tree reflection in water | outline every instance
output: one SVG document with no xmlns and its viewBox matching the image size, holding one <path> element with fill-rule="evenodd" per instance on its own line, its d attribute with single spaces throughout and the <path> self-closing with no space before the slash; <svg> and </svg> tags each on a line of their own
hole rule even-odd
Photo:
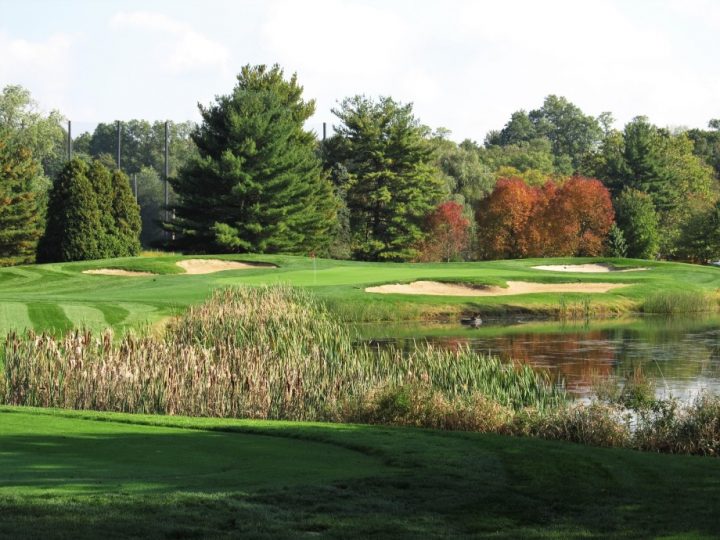
<svg viewBox="0 0 720 540">
<path fill-rule="evenodd" d="M 479 329 L 469 329 L 456 325 L 423 324 L 384 325 L 360 325 L 359 333 L 365 341 L 370 339 L 382 346 L 397 346 L 409 352 L 417 343 L 429 342 L 440 347 L 454 349 L 467 345 L 476 351 L 496 355 L 506 361 L 517 361 L 548 370 L 556 380 L 564 380 L 568 390 L 579 396 L 586 396 L 591 392 L 593 381 L 599 378 L 615 377 L 620 379 L 639 368 L 654 381 L 659 396 L 671 395 L 687 401 L 703 391 L 720 393 L 720 317 L 678 317 L 668 318 L 646 317 L 593 321 L 586 323 L 533 322 L 511 324 L 507 321 L 493 321 Z"/>
</svg>

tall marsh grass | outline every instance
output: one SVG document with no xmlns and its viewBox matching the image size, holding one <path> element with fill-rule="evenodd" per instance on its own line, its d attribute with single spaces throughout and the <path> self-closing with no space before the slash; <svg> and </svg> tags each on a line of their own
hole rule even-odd
<svg viewBox="0 0 720 540">
<path fill-rule="evenodd" d="M 408 354 L 395 350 L 377 350 L 355 344 L 351 333 L 326 307 L 304 291 L 281 286 L 224 290 L 169 325 L 163 338 L 127 336 L 118 341 L 108 332 L 97 337 L 88 332 L 74 331 L 61 338 L 43 334 L 9 335 L 3 347 L 4 369 L 0 377 L 0 404 L 198 416 L 345 421 L 479 431 L 548 438 L 601 446 L 624 447 L 663 452 L 720 455 L 720 397 L 705 396 L 690 405 L 670 400 L 655 400 L 642 373 L 634 372 L 622 386 L 604 389 L 604 397 L 589 404 L 572 403 L 544 374 L 522 365 L 509 365 L 463 348 L 452 352 L 419 345 Z"/>
<path fill-rule="evenodd" d="M 564 392 L 553 385 L 546 374 L 535 372 L 530 367 L 507 365 L 494 358 L 478 355 L 465 348 L 453 352 L 420 345 L 410 355 L 392 350 L 380 352 L 354 344 L 349 330 L 309 293 L 285 286 L 219 290 L 208 302 L 192 309 L 169 326 L 163 338 L 127 336 L 116 344 L 109 333 L 96 338 L 88 332 L 75 331 L 58 340 L 48 335 L 10 334 L 6 340 L 4 376 L 0 386 L 0 398 L 5 404 L 149 413 L 304 420 L 342 420 L 352 407 L 360 407 L 384 388 L 422 385 L 448 401 L 474 399 L 480 395 L 504 407 L 546 409 L 566 400 Z"/>
<path fill-rule="evenodd" d="M 646 298 L 642 306 L 642 311 L 646 313 L 659 314 L 670 314 L 689 313 L 717 311 L 719 306 L 717 298 L 699 291 L 660 291 L 652 294 Z"/>
</svg>

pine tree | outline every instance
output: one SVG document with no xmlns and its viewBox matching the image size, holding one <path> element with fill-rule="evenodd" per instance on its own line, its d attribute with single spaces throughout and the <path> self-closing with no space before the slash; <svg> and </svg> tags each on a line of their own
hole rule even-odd
<svg viewBox="0 0 720 540">
<path fill-rule="evenodd" d="M 623 258 L 627 256 L 627 244 L 622 230 L 614 222 L 608 234 L 607 247 L 608 254 L 613 257 Z"/>
<path fill-rule="evenodd" d="M 88 179 L 88 165 L 77 157 L 66 164 L 57 177 L 50 192 L 48 207 L 48 215 L 45 232 L 38 246 L 38 261 L 43 262 L 87 260 L 100 258 L 103 251 L 101 245 L 104 234 L 96 194 L 91 183 Z"/>
<path fill-rule="evenodd" d="M 116 250 L 114 256 L 133 256 L 138 254 L 140 250 L 140 234 L 142 225 L 139 207 L 130 188 L 129 178 L 121 170 L 115 170 L 111 176 L 111 216 L 116 236 L 113 243 Z"/>
<path fill-rule="evenodd" d="M 277 65 L 271 68 L 244 66 L 232 94 L 216 98 L 216 103 L 208 108 L 200 107 L 203 122 L 193 136 L 199 152 L 171 183 L 177 196 L 176 217 L 166 228 L 177 234 L 177 246 L 194 251 L 255 252 L 325 252 L 334 228 L 336 207 L 331 185 L 324 175 L 315 151 L 316 142 L 313 134 L 303 129 L 304 122 L 314 113 L 314 102 L 302 100 L 302 90 L 293 74 L 289 81 L 283 78 L 283 72 Z"/>
<path fill-rule="evenodd" d="M 33 188 L 33 182 L 40 172 L 29 150 L 23 148 L 13 149 L 4 141 L 0 140 L 0 262 L 29 262 L 34 258 L 35 248 L 42 231 L 41 217 L 37 192 Z"/>
<path fill-rule="evenodd" d="M 401 261 L 417 258 L 419 254 L 417 247 L 425 236 L 423 229 L 425 218 L 442 198 L 443 183 L 440 175 L 433 165 L 432 147 L 425 136 L 426 132 L 412 114 L 412 106 L 398 104 L 390 98 L 382 98 L 376 103 L 362 95 L 344 100 L 334 113 L 343 123 L 335 128 L 337 134 L 327 147 L 335 149 L 327 165 L 342 164 L 348 173 L 347 196 L 354 255 L 360 259 Z"/>
</svg>

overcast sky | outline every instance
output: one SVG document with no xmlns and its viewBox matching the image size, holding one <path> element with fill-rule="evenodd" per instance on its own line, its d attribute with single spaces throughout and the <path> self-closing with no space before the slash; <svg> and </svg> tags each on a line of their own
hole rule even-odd
<svg viewBox="0 0 720 540">
<path fill-rule="evenodd" d="M 501 128 L 514 110 L 538 108 L 547 94 L 563 95 L 590 114 L 612 111 L 619 127 L 640 113 L 662 126 L 705 127 L 709 119 L 720 117 L 720 0 L 599 1 L 579 0 L 406 1 L 334 0 L 146 0 L 142 1 L 0 0 L 0 86 L 19 83 L 29 89 L 44 109 L 56 108 L 80 127 L 115 119 L 198 120 L 197 103 L 209 103 L 215 95 L 229 93 L 242 64 L 279 63 L 287 73 L 296 72 L 308 98 L 317 99 L 317 113 L 308 126 L 318 132 L 323 121 L 333 124 L 332 108 L 344 97 L 355 94 L 388 95 L 402 102 L 414 102 L 416 115 L 428 126 L 450 128 L 454 140 L 470 138 L 481 142 L 488 130 Z"/>
</svg>

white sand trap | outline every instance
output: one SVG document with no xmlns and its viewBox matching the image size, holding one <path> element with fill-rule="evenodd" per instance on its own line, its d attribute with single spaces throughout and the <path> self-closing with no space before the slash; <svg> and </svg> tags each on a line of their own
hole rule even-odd
<svg viewBox="0 0 720 540">
<path fill-rule="evenodd" d="M 435 282 L 431 281 L 418 281 L 408 284 L 393 284 L 365 288 L 366 292 L 388 294 L 438 295 L 443 296 L 504 296 L 537 293 L 560 293 L 564 292 L 587 293 L 605 293 L 611 290 L 627 286 L 626 284 L 597 283 L 574 283 L 550 284 L 515 281 L 507 281 L 508 288 L 495 286 L 481 287 L 475 287 L 459 284 Z"/>
<path fill-rule="evenodd" d="M 599 264 L 562 265 L 545 265 L 532 267 L 532 269 L 559 272 L 592 273 L 622 272 L 641 271 L 647 270 L 647 268 L 641 267 L 621 269 L 611 265 L 601 263 Z"/>
<path fill-rule="evenodd" d="M 177 265 L 184 269 L 187 274 L 195 275 L 206 274 L 230 270 L 240 270 L 264 268 L 274 268 L 274 266 L 264 265 L 258 265 L 239 262 L 214 259 L 188 259 L 177 262 Z"/>
<path fill-rule="evenodd" d="M 133 271 L 118 269 L 94 269 L 82 271 L 84 274 L 101 275 L 115 276 L 132 277 L 140 277 L 153 276 L 157 274 L 146 272 L 137 271 Z"/>
</svg>

